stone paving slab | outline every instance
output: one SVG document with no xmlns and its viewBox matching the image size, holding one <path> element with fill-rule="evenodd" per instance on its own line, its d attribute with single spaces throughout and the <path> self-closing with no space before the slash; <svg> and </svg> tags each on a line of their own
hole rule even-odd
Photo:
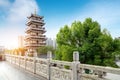
<svg viewBox="0 0 120 80">
<path fill-rule="evenodd" d="M 6 62 L 0 62 L 0 80 L 48 80 L 40 76 L 33 74 L 29 72 L 24 71 L 24 69 L 21 69 L 18 67 L 13 66 Z"/>
</svg>

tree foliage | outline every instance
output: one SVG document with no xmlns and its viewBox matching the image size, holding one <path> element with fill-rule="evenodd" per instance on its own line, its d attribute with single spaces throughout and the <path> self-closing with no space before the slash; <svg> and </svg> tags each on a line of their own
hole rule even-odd
<svg viewBox="0 0 120 80">
<path fill-rule="evenodd" d="M 38 54 L 47 54 L 48 51 L 52 51 L 53 54 L 55 50 L 52 46 L 41 46 L 43 47 L 39 47 L 37 50 Z"/>
<path fill-rule="evenodd" d="M 98 22 L 94 21 L 90 18 L 87 18 L 83 23 L 79 21 L 77 21 L 73 22 L 71 26 L 66 25 L 62 28 L 60 30 L 57 35 L 57 41 L 58 47 L 56 51 L 56 59 L 68 61 L 72 61 L 73 50 L 74 51 L 79 51 L 80 58 L 80 62 L 83 63 L 98 65 L 107 66 L 111 66 L 116 67 L 116 65 L 114 61 L 114 57 L 116 53 L 120 51 L 120 40 L 118 39 L 113 39 L 108 31 L 105 28 L 102 32 L 100 26 L 100 24 Z"/>
</svg>

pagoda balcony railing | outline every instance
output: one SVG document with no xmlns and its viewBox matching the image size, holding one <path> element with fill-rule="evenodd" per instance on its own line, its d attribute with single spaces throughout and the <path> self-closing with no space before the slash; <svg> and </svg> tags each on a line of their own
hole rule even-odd
<svg viewBox="0 0 120 80">
<path fill-rule="evenodd" d="M 34 21 L 34 22 L 38 22 L 43 23 L 45 21 L 43 20 L 38 20 L 34 19 L 30 19 L 26 22 L 28 23 Z"/>
<path fill-rule="evenodd" d="M 38 30 L 45 31 L 45 30 L 44 26 L 43 28 L 37 27 L 39 28 L 28 27 L 27 26 L 26 31 L 31 30 Z"/>
<path fill-rule="evenodd" d="M 26 34 L 25 39 L 32 38 L 46 38 L 46 36 L 44 35 L 37 35 L 39 36 L 35 35 L 27 35 Z"/>
<path fill-rule="evenodd" d="M 25 46 L 43 46 L 47 44 L 45 42 L 41 43 L 43 42 L 39 43 L 26 43 Z"/>
<path fill-rule="evenodd" d="M 43 29 L 29 29 L 24 32 L 26 33 L 35 32 L 43 34 L 47 31 L 45 29 L 41 30 Z"/>
</svg>

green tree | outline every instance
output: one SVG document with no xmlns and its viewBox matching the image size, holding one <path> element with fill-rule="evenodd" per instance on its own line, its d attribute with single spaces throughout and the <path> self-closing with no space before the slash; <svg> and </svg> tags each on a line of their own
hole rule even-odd
<svg viewBox="0 0 120 80">
<path fill-rule="evenodd" d="M 55 51 L 55 49 L 51 46 L 43 46 L 41 47 L 40 47 L 37 49 L 38 55 L 41 54 L 47 54 L 48 51 L 52 51 L 53 54 Z"/>
<path fill-rule="evenodd" d="M 68 61 L 72 61 L 72 54 L 75 50 L 79 51 L 80 58 L 80 62 L 83 63 L 99 65 L 107 66 L 111 66 L 116 67 L 114 60 L 114 56 L 113 52 L 118 51 L 120 50 L 118 46 L 120 46 L 119 41 L 120 40 L 114 40 L 111 36 L 109 32 L 105 29 L 102 32 L 99 23 L 95 21 L 91 21 L 93 20 L 91 18 L 87 18 L 83 23 L 79 21 L 77 21 L 73 22 L 71 26 L 66 25 L 62 28 L 60 30 L 57 35 L 57 41 L 58 47 L 56 51 L 56 59 Z"/>
<path fill-rule="evenodd" d="M 115 50 L 112 54 L 116 60 L 116 56 L 119 56 L 119 61 L 120 59 L 120 38 L 115 38 L 113 42 L 113 44 L 114 42 L 113 47 Z"/>
<path fill-rule="evenodd" d="M 111 36 L 107 30 L 105 28 L 102 33 L 97 39 L 97 44 L 99 47 L 99 56 L 98 54 L 100 61 L 99 59 L 99 63 L 96 62 L 95 64 L 106 66 L 110 66 L 111 65 L 115 67 L 113 57 L 112 52 L 114 52 L 114 49 L 112 45 L 113 44 L 113 40 Z M 110 63 L 111 63 L 111 64 L 110 65 Z"/>
</svg>

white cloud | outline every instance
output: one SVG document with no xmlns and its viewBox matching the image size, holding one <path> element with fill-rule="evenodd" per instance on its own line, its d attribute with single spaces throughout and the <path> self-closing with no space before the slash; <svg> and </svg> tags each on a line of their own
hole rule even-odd
<svg viewBox="0 0 120 80">
<path fill-rule="evenodd" d="M 5 23 L 1 26 L 4 27 L 5 30 L 1 29 L 3 30 L 0 30 L 0 37 L 1 35 L 0 41 L 4 43 L 3 44 L 7 47 L 12 47 L 10 46 L 15 47 L 16 47 L 18 43 L 18 37 L 19 35 L 23 35 L 24 33 L 24 31 L 26 27 L 25 23 L 27 19 L 27 15 L 28 16 L 32 13 L 33 13 L 36 7 L 37 13 L 38 11 L 38 6 L 35 0 L 15 0 L 12 4 L 11 2 L 11 6 L 8 8 L 9 10 L 5 12 L 8 14 L 5 18 L 5 21 L 2 23 Z"/>
<path fill-rule="evenodd" d="M 8 13 L 10 14 L 7 16 L 7 21 L 11 23 L 11 22 L 14 23 L 18 23 L 25 22 L 27 16 L 28 16 L 32 13 L 30 12 L 34 12 L 35 8 L 36 8 L 38 12 L 38 7 L 36 2 L 34 1 L 36 0 L 15 0 L 15 1 L 11 7 Z"/>
<path fill-rule="evenodd" d="M 10 4 L 9 0 L 0 0 L 0 7 L 5 7 L 9 5 L 10 5 Z"/>
</svg>

